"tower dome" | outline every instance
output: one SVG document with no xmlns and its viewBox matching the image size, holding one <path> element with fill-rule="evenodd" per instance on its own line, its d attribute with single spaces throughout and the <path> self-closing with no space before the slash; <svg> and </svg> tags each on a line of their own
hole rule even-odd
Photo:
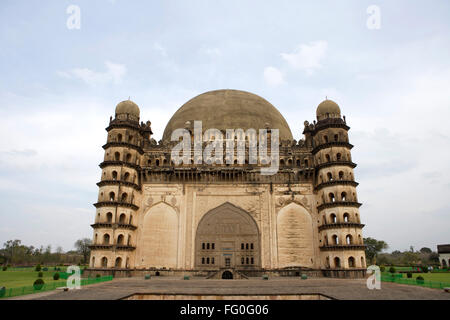
<svg viewBox="0 0 450 320">
<path fill-rule="evenodd" d="M 223 131 L 227 129 L 243 129 L 244 131 L 251 128 L 256 130 L 268 128 L 275 129 L 279 129 L 279 136 L 281 140 L 293 140 L 291 131 L 286 121 L 282 115 L 271 103 L 259 96 L 248 92 L 237 90 L 226 89 L 206 92 L 195 97 L 190 100 L 177 110 L 168 123 L 163 134 L 163 140 L 169 140 L 173 131 L 178 128 L 184 128 L 187 122 L 193 125 L 195 121 L 202 121 L 202 131 L 213 128 Z"/>
<path fill-rule="evenodd" d="M 138 118 L 139 119 L 140 114 L 140 110 L 137 104 L 130 100 L 126 100 L 117 104 L 115 111 L 116 116 L 119 115 L 123 114 L 127 114 Z"/>
<path fill-rule="evenodd" d="M 317 120 L 319 121 L 328 118 L 340 118 L 341 116 L 340 108 L 339 108 L 338 104 L 331 100 L 326 99 L 319 104 L 316 111 Z"/>
</svg>

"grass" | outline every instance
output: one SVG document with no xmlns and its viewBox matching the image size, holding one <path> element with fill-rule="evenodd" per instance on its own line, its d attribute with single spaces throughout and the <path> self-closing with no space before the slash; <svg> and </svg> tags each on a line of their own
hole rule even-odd
<svg viewBox="0 0 450 320">
<path fill-rule="evenodd" d="M 23 270 L 17 271 L 17 269 L 2 271 L 0 268 L 0 287 L 13 288 L 25 286 L 31 286 L 38 277 L 38 273 L 33 266 L 29 268 L 23 268 Z M 41 271 L 43 274 L 42 280 L 43 279 L 45 283 L 57 282 L 52 278 L 54 274 L 60 271 L 54 271 L 53 267 L 49 267 L 49 271 Z M 66 270 L 66 268 L 61 267 L 61 272 Z M 62 279 L 56 280 L 60 281 L 64 279 Z"/>
<path fill-rule="evenodd" d="M 418 278 L 416 277 L 421 276 L 425 279 L 424 280 L 430 281 L 443 282 L 450 283 L 450 273 L 431 273 L 427 272 L 429 273 L 412 273 L 412 278 Z M 406 273 L 403 277 L 405 278 L 406 277 Z"/>
</svg>

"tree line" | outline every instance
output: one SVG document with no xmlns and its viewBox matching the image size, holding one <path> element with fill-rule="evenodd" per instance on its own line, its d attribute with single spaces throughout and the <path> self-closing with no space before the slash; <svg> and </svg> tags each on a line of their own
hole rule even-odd
<svg viewBox="0 0 450 320">
<path fill-rule="evenodd" d="M 411 266 L 439 266 L 439 257 L 438 253 L 429 248 L 424 247 L 417 251 L 413 246 L 410 246 L 409 250 L 402 251 L 396 250 L 390 253 L 383 253 L 383 251 L 389 248 L 388 244 L 384 241 L 375 239 L 369 237 L 364 239 L 366 255 L 366 259 L 367 263 L 382 265 Z"/>
<path fill-rule="evenodd" d="M 15 266 L 29 266 L 37 264 L 49 265 L 52 264 L 58 265 L 63 264 L 84 264 L 88 262 L 90 252 L 89 245 L 91 244 L 91 240 L 87 238 L 83 238 L 76 241 L 74 245 L 76 249 L 65 252 L 63 250 L 60 246 L 53 251 L 51 245 L 37 247 L 24 245 L 20 239 L 9 240 L 4 243 L 2 249 L 0 249 L 0 264 Z"/>
</svg>

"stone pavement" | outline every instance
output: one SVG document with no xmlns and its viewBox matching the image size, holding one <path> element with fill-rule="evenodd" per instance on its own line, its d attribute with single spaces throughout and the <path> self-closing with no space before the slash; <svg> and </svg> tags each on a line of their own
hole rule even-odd
<svg viewBox="0 0 450 320">
<path fill-rule="evenodd" d="M 233 294 L 258 295 L 307 294 L 319 294 L 339 300 L 363 300 L 442 299 L 450 300 L 450 294 L 440 289 L 433 289 L 416 286 L 382 282 L 380 290 L 368 290 L 364 279 L 349 279 L 315 278 L 304 280 L 297 278 L 282 277 L 265 280 L 258 278 L 251 278 L 247 280 L 213 280 L 201 278 L 194 278 L 190 280 L 183 280 L 179 278 L 163 277 L 152 277 L 149 281 L 142 278 L 119 278 L 112 281 L 86 286 L 79 290 L 63 291 L 54 291 L 18 297 L 11 299 L 68 300 L 114 300 L 121 299 L 136 293 L 144 294 L 148 293 L 160 294 L 227 295 Z"/>
</svg>

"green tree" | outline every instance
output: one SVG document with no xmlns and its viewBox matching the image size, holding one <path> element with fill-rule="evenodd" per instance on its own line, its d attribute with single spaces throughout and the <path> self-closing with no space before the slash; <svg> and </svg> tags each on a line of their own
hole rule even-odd
<svg viewBox="0 0 450 320">
<path fill-rule="evenodd" d="M 82 238 L 84 239 L 80 239 L 75 242 L 75 246 L 77 253 L 81 254 L 83 257 L 83 263 L 87 263 L 88 259 L 89 259 L 90 251 L 91 240 L 88 238 Z"/>
<path fill-rule="evenodd" d="M 384 250 L 388 248 L 388 244 L 384 241 L 368 237 L 369 238 L 364 238 L 365 250 L 366 256 L 366 260 L 370 262 L 373 262 L 377 255 Z"/>
<path fill-rule="evenodd" d="M 427 254 L 431 254 L 432 252 L 432 250 L 431 249 L 427 247 L 424 247 L 419 250 L 421 253 Z"/>
</svg>

